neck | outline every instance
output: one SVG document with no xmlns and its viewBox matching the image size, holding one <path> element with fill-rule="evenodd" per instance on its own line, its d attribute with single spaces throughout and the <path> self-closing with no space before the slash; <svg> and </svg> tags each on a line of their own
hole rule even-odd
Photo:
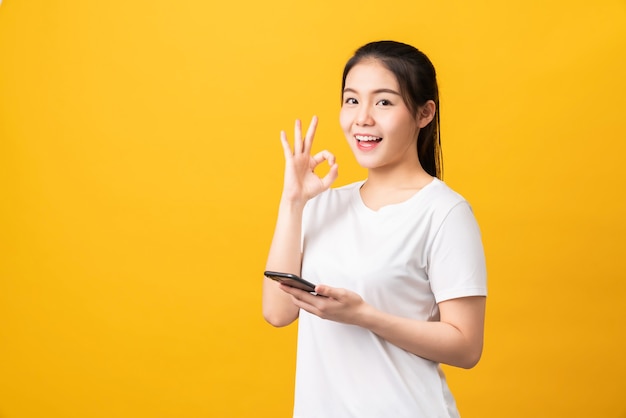
<svg viewBox="0 0 626 418">
<path fill-rule="evenodd" d="M 433 178 L 419 165 L 400 169 L 389 170 L 381 169 L 372 169 L 368 170 L 368 177 L 364 186 L 371 190 L 385 190 L 389 191 L 393 190 L 406 189 L 416 190 L 420 189 L 430 182 Z"/>
<path fill-rule="evenodd" d="M 360 193 L 363 203 L 372 210 L 376 211 L 387 205 L 400 203 L 405 201 L 431 182 L 434 179 L 418 165 L 419 169 L 415 169 L 407 171 L 394 170 L 389 172 L 378 170 L 368 170 L 369 176 L 365 183 L 360 189 Z"/>
</svg>

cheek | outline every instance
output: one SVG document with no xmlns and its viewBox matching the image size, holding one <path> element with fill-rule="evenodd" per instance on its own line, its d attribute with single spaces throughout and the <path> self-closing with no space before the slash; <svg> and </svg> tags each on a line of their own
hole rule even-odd
<svg viewBox="0 0 626 418">
<path fill-rule="evenodd" d="M 339 122 L 341 127 L 343 131 L 346 136 L 350 131 L 351 125 L 351 121 L 352 119 L 349 112 L 343 109 L 340 111 L 339 118 Z"/>
<path fill-rule="evenodd" d="M 405 137 L 410 140 L 415 139 L 416 141 L 419 130 L 417 124 L 414 120 L 409 117 L 398 118 L 398 119 L 394 121 L 390 128 L 394 131 L 397 136 Z"/>
</svg>

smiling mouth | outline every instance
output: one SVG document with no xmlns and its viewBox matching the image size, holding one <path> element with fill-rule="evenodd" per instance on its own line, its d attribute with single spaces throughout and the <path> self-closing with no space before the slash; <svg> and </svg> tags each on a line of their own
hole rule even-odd
<svg viewBox="0 0 626 418">
<path fill-rule="evenodd" d="M 356 138 L 359 143 L 377 143 L 382 141 L 382 138 L 380 137 L 371 136 L 367 135 L 355 135 L 355 140 Z"/>
</svg>

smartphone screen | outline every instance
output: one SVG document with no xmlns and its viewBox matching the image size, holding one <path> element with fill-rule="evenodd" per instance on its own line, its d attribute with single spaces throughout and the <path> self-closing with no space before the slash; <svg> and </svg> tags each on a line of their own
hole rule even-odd
<svg viewBox="0 0 626 418">
<path fill-rule="evenodd" d="M 315 285 L 305 280 L 294 274 L 278 272 L 269 271 L 265 271 L 264 274 L 267 277 L 271 279 L 279 282 L 286 285 L 304 290 L 313 293 L 315 292 Z"/>
</svg>

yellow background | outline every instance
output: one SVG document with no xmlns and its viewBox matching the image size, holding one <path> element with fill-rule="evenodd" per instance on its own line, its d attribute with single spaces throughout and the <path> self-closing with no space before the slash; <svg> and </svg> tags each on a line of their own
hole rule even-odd
<svg viewBox="0 0 626 418">
<path fill-rule="evenodd" d="M 375 39 L 396 39 L 416 45 L 433 59 L 440 77 L 445 180 L 470 201 L 481 224 L 488 262 L 490 292 L 483 361 L 471 371 L 446 368 L 463 417 L 626 417 L 626 270 L 626 176 L 623 165 L 626 152 L 626 1 L 583 1 L 281 1 L 270 2 L 5 0 L 0 8 L 0 418 L 47 417 L 290 417 L 292 403 L 296 326 L 275 330 L 260 318 L 260 285 L 281 187 L 282 159 L 278 131 L 292 128 L 294 118 L 321 117 L 315 149 L 329 148 L 339 156 L 341 185 L 362 178 L 364 173 L 354 162 L 338 126 L 340 76 L 344 62 L 359 45 Z"/>
</svg>

